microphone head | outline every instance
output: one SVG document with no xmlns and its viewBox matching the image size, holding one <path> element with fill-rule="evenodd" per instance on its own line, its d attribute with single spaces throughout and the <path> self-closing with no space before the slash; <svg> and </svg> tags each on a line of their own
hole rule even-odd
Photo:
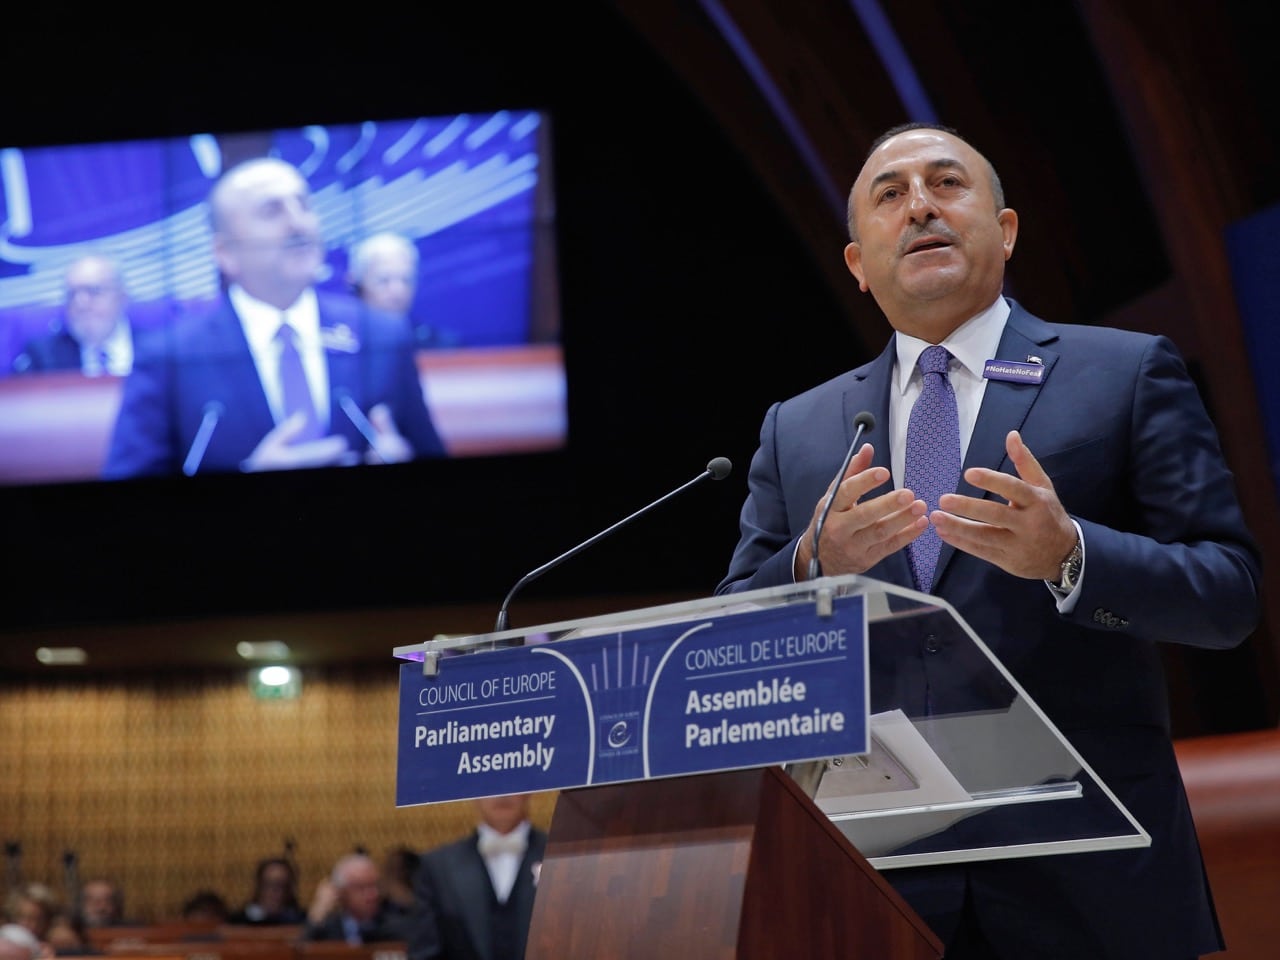
<svg viewBox="0 0 1280 960">
<path fill-rule="evenodd" d="M 856 431 L 860 426 L 864 432 L 869 432 L 873 430 L 876 422 L 873 414 L 868 411 L 862 411 L 857 414 L 853 421 L 853 425 Z"/>
<path fill-rule="evenodd" d="M 224 404 L 216 400 L 211 400 L 204 405 L 203 410 L 203 415 L 207 417 L 211 416 L 219 419 L 225 412 L 225 408 Z"/>
<path fill-rule="evenodd" d="M 732 469 L 731 461 L 727 458 L 723 457 L 718 457 L 711 460 L 706 467 L 707 471 L 713 479 L 718 480 L 723 479 L 729 475 Z"/>
</svg>

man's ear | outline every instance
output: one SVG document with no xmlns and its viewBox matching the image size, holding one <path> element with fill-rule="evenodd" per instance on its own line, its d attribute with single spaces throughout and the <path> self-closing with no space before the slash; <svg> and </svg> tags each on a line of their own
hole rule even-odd
<svg viewBox="0 0 1280 960">
<path fill-rule="evenodd" d="M 844 257 L 847 267 L 851 273 L 858 281 L 860 290 L 865 293 L 869 290 L 865 280 L 862 268 L 860 244 L 854 240 L 844 247 Z"/>
<path fill-rule="evenodd" d="M 1008 261 L 1011 257 L 1016 243 L 1018 228 L 1018 215 L 1012 208 L 1004 208 L 998 214 L 997 218 L 1002 230 L 1003 236 L 1004 259 Z"/>
<path fill-rule="evenodd" d="M 234 253 L 233 245 L 229 242 L 224 234 L 214 233 L 212 251 L 214 261 L 223 277 L 232 279 L 236 274 L 236 268 L 237 260 Z"/>
</svg>

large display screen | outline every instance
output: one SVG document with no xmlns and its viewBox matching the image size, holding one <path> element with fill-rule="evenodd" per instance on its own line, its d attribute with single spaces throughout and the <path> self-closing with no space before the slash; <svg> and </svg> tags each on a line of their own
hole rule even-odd
<svg viewBox="0 0 1280 960">
<path fill-rule="evenodd" d="M 549 120 L 543 112 L 516 110 L 104 143 L 0 149 L 0 485 L 37 484 L 263 469 L 373 463 L 420 457 L 462 457 L 559 449 L 567 440 L 565 377 L 561 354 Z M 267 434 L 291 444 L 274 342 L 262 333 L 273 271 L 292 255 L 296 231 L 262 232 L 270 217 L 310 218 L 318 237 L 299 342 L 320 434 L 342 449 L 342 457 L 253 458 Z M 270 157 L 305 182 L 302 212 L 277 196 L 241 191 L 219 221 L 214 190 L 226 173 Z M 374 407 L 402 403 L 390 426 L 410 441 L 387 449 L 372 442 L 385 424 Z M 411 378 L 439 444 L 414 443 Z M 290 209 L 246 208 L 252 204 L 279 203 Z"/>
</svg>

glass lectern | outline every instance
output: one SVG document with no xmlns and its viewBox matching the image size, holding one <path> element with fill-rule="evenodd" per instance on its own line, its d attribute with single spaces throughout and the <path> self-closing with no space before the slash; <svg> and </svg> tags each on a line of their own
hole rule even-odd
<svg viewBox="0 0 1280 960">
<path fill-rule="evenodd" d="M 857 610 L 857 646 L 847 658 L 825 660 L 823 681 L 865 685 L 865 749 L 825 757 L 806 749 L 782 760 L 785 771 L 873 867 L 884 868 L 1145 846 L 1151 838 L 954 609 L 938 598 L 860 576 L 844 576 L 738 594 L 475 636 L 445 637 L 394 649 L 402 665 L 401 765 L 403 783 L 441 782 L 438 773 L 413 781 L 414 743 L 435 735 L 422 704 L 446 698 L 403 694 L 407 677 L 420 687 L 447 676 L 464 657 L 469 670 L 499 674 L 521 669 L 513 650 L 538 647 L 573 677 L 558 688 L 583 702 L 605 696 L 584 675 L 599 665 L 617 717 L 634 716 L 637 737 L 689 701 L 684 687 L 665 693 L 683 664 L 698 664 L 710 658 L 671 655 L 718 630 L 745 650 L 755 641 L 777 640 L 780 614 L 794 635 L 819 635 L 844 614 Z M 609 738 L 632 738 L 625 720 L 602 728 L 601 711 L 588 705 L 590 731 L 581 770 L 594 770 L 623 750 Z M 695 768 L 662 770 L 656 745 L 652 757 L 640 747 L 625 780 L 700 772 Z M 620 688 L 625 658 L 631 681 L 629 713 L 617 707 L 625 692 L 609 688 L 610 672 L 616 668 Z M 943 680 L 927 673 L 929 650 L 947 649 L 948 672 Z M 735 680 L 750 667 L 724 655 L 717 676 Z M 590 666 L 573 663 L 574 644 L 593 643 Z M 553 783 L 558 787 L 588 786 L 593 782 L 585 776 Z M 452 719 L 483 704 L 453 703 Z M 399 803 L 432 802 L 414 788 Z M 551 767 L 551 748 L 535 751 Z M 721 759 L 707 770 L 735 767 Z M 639 679 L 641 656 L 646 657 L 645 676 Z M 478 784 L 476 797 L 491 792 Z M 455 789 L 446 799 L 468 795 Z"/>
</svg>

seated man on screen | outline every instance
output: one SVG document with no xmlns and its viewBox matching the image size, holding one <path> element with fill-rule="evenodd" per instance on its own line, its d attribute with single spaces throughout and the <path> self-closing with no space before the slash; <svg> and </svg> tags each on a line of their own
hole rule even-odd
<svg viewBox="0 0 1280 960">
<path fill-rule="evenodd" d="M 307 180 L 288 162 L 266 157 L 244 161 L 221 175 L 209 198 L 215 258 L 226 290 L 212 314 L 187 319 L 139 344 L 134 371 L 127 379 L 104 470 L 106 478 L 184 473 L 279 470 L 360 463 L 387 463 L 446 454 L 428 411 L 410 337 L 401 319 L 372 310 L 354 299 L 317 292 L 314 284 L 325 253 Z"/>
<path fill-rule="evenodd" d="M 354 293 L 371 308 L 408 318 L 413 303 L 417 287 L 419 256 L 416 246 L 404 236 L 389 231 L 369 236 L 351 249 L 347 279 Z"/>
<path fill-rule="evenodd" d="M 65 305 L 59 326 L 46 335 L 29 341 L 13 362 L 14 373 L 23 373 L 60 370 L 78 370 L 87 376 L 124 375 L 130 371 L 133 359 L 133 343 L 130 323 L 125 310 L 128 299 L 120 270 L 115 261 L 103 255 L 90 254 L 74 260 L 65 271 Z"/>
<path fill-rule="evenodd" d="M 414 317 L 412 312 L 419 282 L 420 255 L 417 246 L 405 236 L 392 232 L 381 232 L 365 238 L 350 250 L 347 279 L 354 293 L 370 308 L 402 316 L 410 328 L 418 346 L 423 348 L 447 346 L 457 342 L 457 335 L 421 322 Z"/>
</svg>

